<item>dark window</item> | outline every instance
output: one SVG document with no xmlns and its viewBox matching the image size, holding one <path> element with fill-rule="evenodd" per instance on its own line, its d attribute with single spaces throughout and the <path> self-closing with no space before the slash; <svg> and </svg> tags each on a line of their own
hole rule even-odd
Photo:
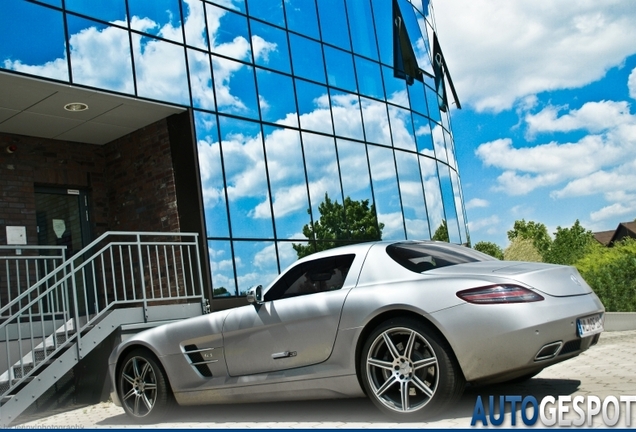
<svg viewBox="0 0 636 432">
<path fill-rule="evenodd" d="M 302 263 L 297 265 L 280 278 L 272 288 L 265 294 L 265 301 L 269 301 L 296 296 L 336 290 L 340 289 L 343 285 L 349 270 L 356 255 L 350 254 L 339 256 L 319 259 Z"/>
<path fill-rule="evenodd" d="M 465 247 L 441 243 L 400 242 L 389 245 L 386 250 L 388 255 L 398 263 L 409 270 L 420 273 L 437 268 L 472 262 L 486 261 L 495 259 L 487 255 L 469 248 Z"/>
</svg>

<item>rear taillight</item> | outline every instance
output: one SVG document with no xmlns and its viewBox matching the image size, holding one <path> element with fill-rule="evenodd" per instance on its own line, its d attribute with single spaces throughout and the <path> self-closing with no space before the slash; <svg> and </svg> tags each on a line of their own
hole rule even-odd
<svg viewBox="0 0 636 432">
<path fill-rule="evenodd" d="M 516 303 L 535 302 L 545 300 L 542 296 L 526 288 L 515 285 L 494 285 L 483 287 L 470 289 L 461 291 L 456 294 L 459 298 L 467 302 L 477 304 L 497 304 Z"/>
</svg>

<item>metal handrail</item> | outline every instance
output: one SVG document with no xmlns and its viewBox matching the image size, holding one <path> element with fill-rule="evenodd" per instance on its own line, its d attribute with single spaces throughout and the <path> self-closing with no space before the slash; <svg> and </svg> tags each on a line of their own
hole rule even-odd
<svg viewBox="0 0 636 432">
<path fill-rule="evenodd" d="M 72 342 L 77 342 L 78 359 L 82 358 L 82 332 L 98 321 L 114 307 L 122 305 L 143 304 L 146 321 L 149 302 L 204 300 L 203 281 L 199 255 L 198 233 L 123 232 L 118 231 L 105 233 L 0 309 L 0 315 L 11 314 L 0 325 L 0 335 L 4 335 L 8 369 L 0 380 L 9 383 L 0 387 L 0 397 L 9 393 L 36 372 L 38 366 L 54 356 Z M 10 340 L 17 343 L 12 352 Z M 11 326 L 16 334 L 12 336 L 9 330 Z"/>
</svg>

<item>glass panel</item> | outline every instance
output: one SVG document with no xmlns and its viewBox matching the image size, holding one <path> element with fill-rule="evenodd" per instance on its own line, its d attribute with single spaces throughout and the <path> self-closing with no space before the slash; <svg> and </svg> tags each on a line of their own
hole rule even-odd
<svg viewBox="0 0 636 432">
<path fill-rule="evenodd" d="M 452 135 L 446 130 L 444 130 L 445 143 L 446 143 L 447 150 L 447 154 L 449 162 L 448 162 L 450 167 L 456 170 L 457 168 L 457 162 L 455 158 L 454 143 L 454 141 Z"/>
<path fill-rule="evenodd" d="M 184 47 L 149 37 L 142 37 L 133 33 L 133 45 L 138 95 L 162 101 L 189 105 L 189 96 Z M 166 59 L 170 59 L 170 63 L 166 63 Z"/>
<path fill-rule="evenodd" d="M 427 157 L 420 157 L 419 159 L 422 176 L 424 184 L 425 197 L 428 216 L 431 232 L 431 236 L 440 226 L 443 222 L 445 218 L 439 179 L 437 172 L 437 168 L 435 160 Z"/>
<path fill-rule="evenodd" d="M 257 119 L 259 118 L 258 105 L 258 99 L 256 93 L 253 67 L 242 63 L 219 57 L 213 55 L 212 58 L 214 82 L 218 108 L 219 112 L 229 113 Z"/>
<path fill-rule="evenodd" d="M 346 4 L 350 25 L 350 29 L 354 51 L 357 54 L 376 60 L 378 60 L 377 48 L 373 23 L 373 19 L 369 0 L 346 0 Z"/>
<path fill-rule="evenodd" d="M 307 246 L 309 244 L 306 242 L 277 242 L 280 268 L 282 272 L 294 263 L 298 258 L 297 252 L 293 248 L 293 244 L 299 244 L 303 246 Z"/>
<path fill-rule="evenodd" d="M 206 11 L 208 23 L 209 38 L 212 52 L 216 52 L 225 56 L 246 61 L 251 62 L 250 41 L 246 17 L 206 3 Z"/>
<path fill-rule="evenodd" d="M 239 241 L 233 243 L 234 247 L 239 296 L 244 296 L 251 287 L 259 285 L 267 286 L 275 279 L 278 274 L 278 267 L 275 246 L 274 242 L 253 242 Z"/>
<path fill-rule="evenodd" d="M 131 16 L 131 28 L 146 33 L 179 42 L 183 42 L 183 35 L 181 23 L 181 14 L 179 4 L 179 0 L 154 0 L 150 2 L 146 0 L 128 0 L 129 12 Z"/>
<path fill-rule="evenodd" d="M 392 1 L 373 1 L 372 5 L 375 27 L 376 27 L 377 37 L 380 55 L 380 61 L 384 64 L 389 65 L 393 65 L 393 37 L 392 14 Z"/>
<path fill-rule="evenodd" d="M 459 177 L 457 174 L 457 172 L 451 169 L 450 171 L 452 184 L 454 195 L 454 199 L 457 215 L 459 228 L 460 240 L 461 243 L 466 243 L 468 240 L 466 229 L 466 224 L 464 216 L 464 212 L 463 199 L 461 192 Z"/>
<path fill-rule="evenodd" d="M 262 119 L 267 122 L 277 123 L 294 127 L 298 127 L 298 119 L 295 101 L 293 83 L 291 77 L 268 71 L 262 69 L 256 68 L 256 74 L 258 82 L 259 98 Z"/>
<path fill-rule="evenodd" d="M 323 42 L 335 45 L 348 51 L 351 50 L 349 31 L 349 27 L 347 21 L 344 0 L 321 0 L 317 2 L 320 21 L 320 25 Z"/>
<path fill-rule="evenodd" d="M 329 134 L 333 134 L 331 115 L 329 107 L 329 98 L 327 88 L 322 86 L 313 84 L 300 80 L 296 80 L 296 90 L 297 94 L 301 128 L 311 130 L 322 132 Z"/>
<path fill-rule="evenodd" d="M 285 25 L 283 8 L 281 0 L 274 1 L 252 0 L 247 0 L 249 15 L 260 19 L 269 23 L 283 27 Z"/>
<path fill-rule="evenodd" d="M 391 105 L 389 105 L 389 113 L 391 125 L 391 129 L 393 141 L 393 145 L 397 148 L 402 148 L 408 150 L 415 151 L 416 147 L 411 116 L 411 112 Z"/>
<path fill-rule="evenodd" d="M 285 10 L 287 18 L 287 24 L 289 29 L 298 33 L 306 35 L 315 39 L 319 39 L 318 22 L 316 12 L 316 6 L 314 0 L 285 0 Z"/>
<path fill-rule="evenodd" d="M 457 214 L 455 206 L 455 199 L 451 182 L 450 177 L 449 169 L 447 165 L 438 162 L 438 168 L 442 193 L 442 196 L 446 218 L 449 240 L 452 243 L 462 243 L 459 234 Z"/>
<path fill-rule="evenodd" d="M 327 72 L 328 84 L 333 87 L 337 87 L 352 92 L 356 92 L 357 88 L 352 56 L 351 54 L 338 49 L 327 46 L 324 46 L 325 61 L 327 66 Z"/>
<path fill-rule="evenodd" d="M 406 81 L 400 78 L 396 78 L 393 73 L 393 69 L 389 67 L 383 66 L 382 70 L 387 97 L 387 101 L 406 108 L 410 108 L 406 86 Z"/>
<path fill-rule="evenodd" d="M 435 154 L 437 159 L 444 162 L 447 162 L 447 158 L 445 141 L 443 128 L 439 125 L 434 125 L 432 132 L 432 136 L 435 149 Z"/>
<path fill-rule="evenodd" d="M 212 241 L 208 240 L 208 249 L 210 264 L 210 269 L 212 277 L 213 293 L 214 298 L 220 298 L 232 296 L 236 296 L 237 292 L 236 281 L 234 275 L 234 265 L 232 255 L 231 245 L 229 241 Z"/>
<path fill-rule="evenodd" d="M 204 9 L 204 3 L 199 1 L 189 2 L 183 1 L 182 4 L 185 23 L 185 29 L 186 43 L 191 46 L 204 49 L 208 48 L 207 34 Z"/>
<path fill-rule="evenodd" d="M 436 122 L 441 122 L 440 112 L 439 107 L 437 101 L 437 96 L 435 92 L 426 84 L 425 89 L 428 108 L 428 114 L 431 119 Z"/>
<path fill-rule="evenodd" d="M 193 102 L 193 107 L 211 110 L 215 110 L 215 104 L 214 93 L 212 89 L 212 81 L 210 69 L 210 59 L 209 54 L 204 53 L 192 49 L 188 49 L 188 63 L 190 74 L 190 83 Z"/>
<path fill-rule="evenodd" d="M 245 0 L 214 0 L 214 4 L 215 3 L 226 8 L 233 10 L 238 11 L 244 14 L 246 13 L 245 4 Z"/>
<path fill-rule="evenodd" d="M 420 42 L 421 44 L 416 52 L 419 68 L 432 75 L 434 75 L 434 71 L 431 62 L 432 59 L 430 37 L 433 33 L 432 29 L 425 19 L 420 16 L 418 18 L 418 24 L 422 38 Z"/>
<path fill-rule="evenodd" d="M 207 237 L 229 237 L 229 228 L 220 145 L 216 120 L 216 115 L 194 111 L 199 166 L 201 181 Z"/>
<path fill-rule="evenodd" d="M 397 181 L 397 177 L 395 167 L 395 162 L 392 149 L 369 145 L 368 150 L 372 182 L 379 222 L 384 224 L 382 240 L 392 240 L 405 239 L 404 223 Z"/>
<path fill-rule="evenodd" d="M 359 99 L 357 95 L 331 90 L 331 100 L 335 134 L 339 136 L 363 140 L 364 138 Z"/>
<path fill-rule="evenodd" d="M 72 82 L 100 88 L 132 94 L 134 90 L 131 55 L 128 33 L 124 30 L 68 15 L 68 27 L 70 35 Z M 163 64 L 164 60 L 155 59 L 155 66 Z"/>
<path fill-rule="evenodd" d="M 325 83 L 325 73 L 322 52 L 320 44 L 309 39 L 292 34 L 289 34 L 292 57 L 293 70 L 295 75 L 311 80 Z"/>
<path fill-rule="evenodd" d="M 304 239 L 302 232 L 303 225 L 307 223 L 307 210 L 309 206 L 302 153 L 299 133 L 295 130 L 271 127 L 265 127 L 265 140 L 268 168 L 273 200 L 273 205 L 277 237 L 288 239 L 297 238 Z"/>
<path fill-rule="evenodd" d="M 431 237 L 429 227 L 420 172 L 417 155 L 400 151 L 395 151 L 400 191 L 402 199 L 404 216 L 406 224 L 407 239 L 427 239 Z"/>
<path fill-rule="evenodd" d="M 382 77 L 379 64 L 363 58 L 355 56 L 355 60 L 356 70 L 359 88 L 360 93 L 367 96 L 382 100 L 385 100 L 384 90 L 382 81 Z"/>
<path fill-rule="evenodd" d="M 413 114 L 413 119 L 418 152 L 427 156 L 434 158 L 435 156 L 433 147 L 431 130 L 429 120 L 425 117 L 421 116 L 417 114 Z"/>
<path fill-rule="evenodd" d="M 428 115 L 428 110 L 426 100 L 424 88 L 424 84 L 419 81 L 415 80 L 412 84 L 407 87 L 411 109 L 420 113 L 424 115 Z"/>
<path fill-rule="evenodd" d="M 45 3 L 54 6 L 62 8 L 62 0 L 38 0 L 42 3 Z"/>
<path fill-rule="evenodd" d="M 291 72 L 289 53 L 289 48 L 286 33 L 282 30 L 250 19 L 252 38 L 255 53 L 260 53 L 255 58 L 255 64 L 287 73 Z"/>
<path fill-rule="evenodd" d="M 430 73 L 432 68 L 430 66 L 429 56 L 427 50 L 426 43 L 428 39 L 426 32 L 423 33 L 418 22 L 418 17 L 415 12 L 412 5 L 406 0 L 398 0 L 408 35 L 418 63 L 419 68 L 426 70 Z"/>
<path fill-rule="evenodd" d="M 0 20 L 0 64 L 3 68 L 44 77 L 65 81 L 69 80 L 68 66 L 66 59 L 64 27 L 62 13 L 51 9 L 23 1 L 3 2 Z M 29 19 L 19 19 L 15 17 L 29 17 Z M 46 32 L 41 30 L 46 28 Z"/>
<path fill-rule="evenodd" d="M 369 200 L 369 203 L 373 203 L 370 180 L 368 163 L 365 144 L 341 139 L 337 139 L 338 157 L 342 168 L 341 173 L 344 196 L 358 201 L 365 200 Z"/>
<path fill-rule="evenodd" d="M 70 11 L 77 12 L 84 15 L 105 21 L 125 26 L 127 22 L 125 0 L 104 0 L 96 1 L 74 0 L 65 0 L 65 8 Z"/>
<path fill-rule="evenodd" d="M 314 221 L 318 221 L 320 217 L 318 206 L 325 200 L 326 193 L 332 201 L 336 201 L 341 204 L 343 203 L 342 195 L 339 180 L 340 176 L 336 157 L 335 144 L 333 138 L 303 132 L 302 136 L 306 162 L 306 166 L 309 183 L 310 198 L 313 218 Z"/>
<path fill-rule="evenodd" d="M 273 238 L 271 210 L 265 166 L 262 141 L 259 124 L 251 122 L 225 117 L 219 117 L 219 124 L 221 133 L 223 157 L 226 178 L 230 212 L 230 220 L 233 237 L 252 238 Z"/>
<path fill-rule="evenodd" d="M 383 103 L 360 97 L 361 101 L 363 116 L 364 126 L 366 137 L 366 141 L 382 144 L 389 146 L 391 145 L 390 129 L 387 114 L 387 106 Z"/>
</svg>

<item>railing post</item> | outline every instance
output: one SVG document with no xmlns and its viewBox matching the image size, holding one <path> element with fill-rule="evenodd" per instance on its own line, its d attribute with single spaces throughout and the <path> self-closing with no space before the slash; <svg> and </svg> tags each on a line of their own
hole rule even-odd
<svg viewBox="0 0 636 432">
<path fill-rule="evenodd" d="M 77 294 L 77 288 L 76 279 L 77 275 L 75 273 L 74 258 L 70 260 L 70 271 L 72 282 L 72 292 L 74 315 L 73 321 L 74 323 L 74 328 L 77 338 L 77 342 L 78 360 L 82 360 L 81 334 L 80 327 L 79 312 Z M 66 322 L 64 325 L 66 326 Z M 54 335 L 55 338 L 55 332 Z"/>
<path fill-rule="evenodd" d="M 137 245 L 139 261 L 139 271 L 141 283 L 142 291 L 142 297 L 144 312 L 144 322 L 148 322 L 148 304 L 146 292 L 145 278 L 145 274 L 143 268 L 143 256 L 141 248 L 141 234 L 136 234 L 137 242 L 136 240 Z"/>
</svg>

